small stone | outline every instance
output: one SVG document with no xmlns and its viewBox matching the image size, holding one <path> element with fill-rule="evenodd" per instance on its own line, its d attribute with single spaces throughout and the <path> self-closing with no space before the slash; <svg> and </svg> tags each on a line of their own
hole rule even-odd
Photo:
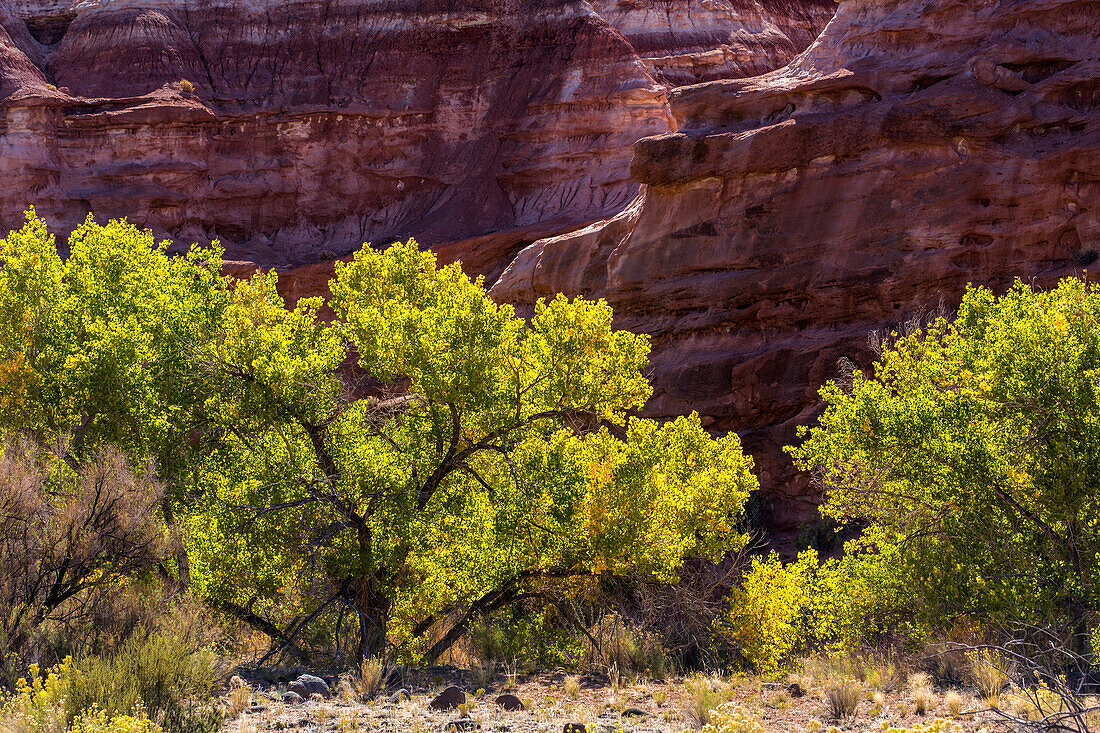
<svg viewBox="0 0 1100 733">
<path fill-rule="evenodd" d="M 453 709 L 466 702 L 466 697 L 464 692 L 456 686 L 450 686 L 444 690 L 429 703 L 429 708 L 433 710 L 442 711 Z"/>
<path fill-rule="evenodd" d="M 496 704 L 506 711 L 516 711 L 523 710 L 524 706 L 521 700 L 514 694 L 502 694 L 495 699 L 495 704 Z"/>
<path fill-rule="evenodd" d="M 588 733 L 586 726 L 584 724 L 576 723 L 568 723 L 564 725 L 563 733 Z"/>
<path fill-rule="evenodd" d="M 313 694 L 318 694 L 327 699 L 331 696 L 331 691 L 327 683 L 320 678 L 309 674 L 302 674 L 295 680 L 288 685 L 289 690 L 298 694 L 304 698 L 308 698 Z"/>
<path fill-rule="evenodd" d="M 621 716 L 622 718 L 631 717 L 637 717 L 641 718 L 648 717 L 648 713 L 638 708 L 632 708 L 628 708 L 622 711 Z"/>
<path fill-rule="evenodd" d="M 797 698 L 801 697 L 805 694 L 800 684 L 796 682 L 788 685 L 787 690 L 791 697 Z"/>
<path fill-rule="evenodd" d="M 387 701 L 392 704 L 396 704 L 411 699 L 411 695 L 407 689 L 402 688 L 387 697 Z"/>
<path fill-rule="evenodd" d="M 286 691 L 282 697 L 282 701 L 287 704 L 293 705 L 300 704 L 303 699 L 299 694 L 293 691 Z"/>
<path fill-rule="evenodd" d="M 466 718 L 460 718 L 446 723 L 443 727 L 444 733 L 460 733 L 464 731 L 480 729 L 480 724 L 474 720 Z"/>
<path fill-rule="evenodd" d="M 267 711 L 267 705 L 251 705 L 249 709 L 250 713 L 261 713 Z"/>
</svg>

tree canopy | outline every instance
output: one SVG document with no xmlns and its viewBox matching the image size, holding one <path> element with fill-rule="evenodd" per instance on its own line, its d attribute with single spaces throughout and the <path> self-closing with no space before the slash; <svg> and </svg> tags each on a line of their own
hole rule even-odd
<svg viewBox="0 0 1100 733">
<path fill-rule="evenodd" d="M 827 491 L 826 512 L 845 521 L 857 520 L 869 525 L 858 542 L 849 546 L 845 567 L 855 585 L 871 583 L 885 624 L 917 623 L 922 629 L 943 628 L 964 617 L 972 621 L 1022 620 L 1052 624 L 1083 637 L 1100 609 L 1100 314 L 1100 295 L 1079 279 L 1068 279 L 1046 292 L 1018 282 L 1001 298 L 984 288 L 969 287 L 954 320 L 938 319 L 923 330 L 885 342 L 871 375 L 856 371 L 849 387 L 831 382 L 820 391 L 828 407 L 803 444 L 790 450 L 799 468 L 816 471 Z"/>
<path fill-rule="evenodd" d="M 163 521 L 186 531 L 185 549 L 164 569 L 220 607 L 292 646 L 320 615 L 350 611 L 359 621 L 360 653 L 373 655 L 395 642 L 434 658 L 477 616 L 537 594 L 574 592 L 584 580 L 635 574 L 671 581 L 687 556 L 717 558 L 745 543 L 735 524 L 756 481 L 736 435 L 710 437 L 695 414 L 661 424 L 635 416 L 652 391 L 645 376 L 648 337 L 616 329 L 607 303 L 561 297 L 536 303 L 530 320 L 489 299 L 480 279 L 469 279 L 458 264 L 440 266 L 412 240 L 378 251 L 365 246 L 330 283 L 335 320 L 319 320 L 320 297 L 285 305 L 271 271 L 238 282 L 221 275 L 218 245 L 173 257 L 148 234 L 120 220 L 100 227 L 91 218 L 72 234 L 64 260 L 47 228 L 30 212 L 27 224 L 0 243 L 0 424 L 6 432 L 73 436 L 59 456 L 76 468 L 106 446 L 124 450 L 136 464 L 150 458 L 164 486 Z M 434 645 L 425 643 L 427 629 L 445 617 L 454 623 Z"/>
</svg>

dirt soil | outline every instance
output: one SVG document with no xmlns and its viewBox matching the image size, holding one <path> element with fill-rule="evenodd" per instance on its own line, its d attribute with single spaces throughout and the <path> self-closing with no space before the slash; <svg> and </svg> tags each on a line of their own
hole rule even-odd
<svg viewBox="0 0 1100 733">
<path fill-rule="evenodd" d="M 685 678 L 612 682 L 607 676 L 568 676 L 560 673 L 512 677 L 496 674 L 487 680 L 457 672 L 438 674 L 420 671 L 407 674 L 372 701 L 357 701 L 346 687 L 341 696 L 338 679 L 327 678 L 335 694 L 328 700 L 315 696 L 296 705 L 281 702 L 285 685 L 253 684 L 249 710 L 228 720 L 221 733 L 263 733 L 298 729 L 304 733 L 446 733 L 479 730 L 485 733 L 562 733 L 568 723 L 580 723 L 591 733 L 681 733 L 702 727 L 692 709 L 695 696 Z M 945 690 L 935 689 L 925 714 L 918 714 L 909 690 L 880 691 L 865 685 L 854 717 L 844 720 L 831 719 L 822 687 L 803 678 L 801 696 L 786 683 L 780 684 L 742 675 L 712 679 L 721 696 L 759 718 L 768 733 L 816 731 L 876 731 L 927 725 L 940 718 L 939 730 L 970 733 L 992 723 L 988 713 L 966 714 L 987 707 L 970 692 L 955 690 L 963 696 L 962 713 L 952 716 L 945 702 Z M 428 707 L 433 698 L 452 683 L 466 690 L 466 707 L 448 711 L 435 711 Z M 514 693 L 525 705 L 524 711 L 507 712 L 494 702 L 503 693 Z M 401 688 L 408 690 L 409 698 L 398 701 L 394 693 Z"/>
</svg>

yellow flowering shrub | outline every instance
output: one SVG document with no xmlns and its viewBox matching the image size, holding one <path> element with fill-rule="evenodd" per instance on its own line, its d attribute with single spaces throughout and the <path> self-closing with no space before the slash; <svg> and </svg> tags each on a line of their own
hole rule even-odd
<svg viewBox="0 0 1100 733">
<path fill-rule="evenodd" d="M 761 719 L 741 706 L 730 703 L 726 703 L 713 710 L 711 718 L 711 722 L 703 727 L 703 733 L 766 733 Z"/>
</svg>

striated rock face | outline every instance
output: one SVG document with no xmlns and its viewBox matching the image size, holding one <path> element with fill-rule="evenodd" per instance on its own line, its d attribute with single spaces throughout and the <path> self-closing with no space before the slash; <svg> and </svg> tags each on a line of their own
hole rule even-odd
<svg viewBox="0 0 1100 733">
<path fill-rule="evenodd" d="M 2 0 L 0 15 L 0 231 L 18 224 L 31 203 L 55 226 L 72 227 L 91 210 L 99 217 L 123 216 L 183 243 L 220 238 L 232 259 L 279 267 L 330 260 L 370 240 L 379 244 L 410 236 L 494 278 L 520 247 L 544 236 L 573 229 L 620 211 L 639 189 L 629 174 L 630 145 L 640 137 L 670 130 L 665 86 L 610 20 L 581 0 Z M 661 54 L 695 53 L 725 44 L 740 54 L 759 53 L 759 57 L 724 69 L 776 68 L 805 46 L 828 18 L 822 0 L 771 0 L 760 7 L 741 0 L 723 0 L 705 12 L 705 30 L 683 38 L 658 29 Z M 641 1 L 622 20 L 642 38 L 659 9 L 709 7 L 717 0 Z"/>
<path fill-rule="evenodd" d="M 762 471 L 775 525 L 791 529 L 812 516 L 814 496 L 807 478 L 797 476 L 779 448 L 795 440 L 794 427 L 818 414 L 817 386 L 838 374 L 838 360 L 845 356 L 863 367 L 871 361 L 868 332 L 890 329 L 939 305 L 954 306 L 968 281 L 1004 288 L 1015 276 L 1045 284 L 1094 262 L 1100 248 L 1100 3 L 1081 0 L 844 0 L 820 39 L 787 67 L 752 79 L 713 82 L 674 90 L 669 98 L 678 131 L 641 140 L 635 146 L 632 173 L 646 188 L 622 214 L 586 229 L 534 243 L 520 254 L 493 289 L 494 296 L 520 303 L 561 290 L 608 298 L 624 325 L 654 334 L 656 396 L 648 409 L 661 416 L 697 408 L 715 430 L 739 430 Z"/>
<path fill-rule="evenodd" d="M 739 78 L 763 73 L 779 67 L 810 44 L 835 12 L 835 0 L 661 0 L 591 0 L 592 8 L 623 34 L 658 80 L 673 87 L 726 78 Z"/>
</svg>

